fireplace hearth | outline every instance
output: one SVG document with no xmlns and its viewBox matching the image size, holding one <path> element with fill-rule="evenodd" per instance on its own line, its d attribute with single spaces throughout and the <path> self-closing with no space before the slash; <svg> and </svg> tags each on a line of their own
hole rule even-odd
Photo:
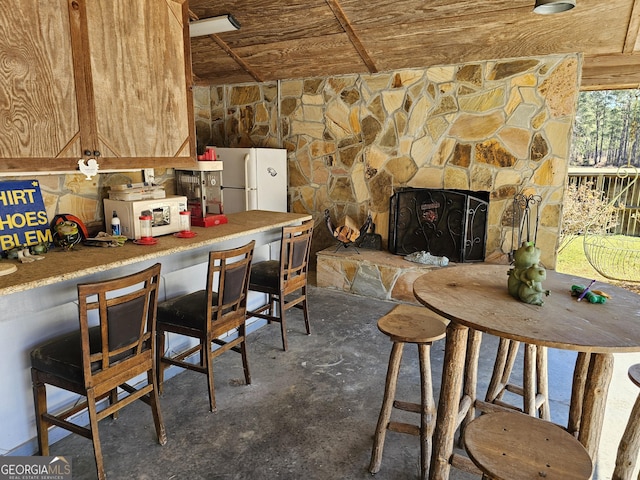
<svg viewBox="0 0 640 480">
<path fill-rule="evenodd" d="M 426 251 L 436 256 L 446 256 L 451 262 L 482 262 L 485 257 L 487 215 L 489 202 L 489 193 L 457 190 L 411 188 L 403 188 L 397 190 L 390 199 L 389 252 L 399 255 L 407 255 L 415 252 Z"/>
</svg>

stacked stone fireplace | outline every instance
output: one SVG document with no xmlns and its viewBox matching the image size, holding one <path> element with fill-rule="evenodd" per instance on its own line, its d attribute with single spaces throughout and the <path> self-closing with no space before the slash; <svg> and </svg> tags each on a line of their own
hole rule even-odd
<svg viewBox="0 0 640 480">
<path fill-rule="evenodd" d="M 440 267 L 412 262 L 405 259 L 406 255 L 416 252 L 426 251 L 436 256 L 445 256 L 453 263 L 484 261 L 486 240 L 489 193 L 460 190 L 418 189 L 397 189 L 390 201 L 390 213 L 388 251 L 330 247 L 317 253 L 317 286 L 388 300 L 417 303 L 413 294 L 413 281 L 430 269 Z"/>
<path fill-rule="evenodd" d="M 403 188 L 395 192 L 390 201 L 389 251 L 394 254 L 403 255 L 424 251 L 436 256 L 446 256 L 451 262 L 475 262 L 484 261 L 485 255 L 488 206 L 489 196 L 488 192 L 474 192 L 462 190 Z"/>
</svg>

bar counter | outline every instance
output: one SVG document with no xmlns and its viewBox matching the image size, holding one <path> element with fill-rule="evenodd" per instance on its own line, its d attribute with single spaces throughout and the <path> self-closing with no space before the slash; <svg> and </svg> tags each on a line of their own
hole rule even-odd
<svg viewBox="0 0 640 480">
<path fill-rule="evenodd" d="M 100 247 L 78 246 L 69 251 L 56 248 L 45 254 L 44 259 L 23 264 L 15 260 L 2 259 L 0 264 L 17 264 L 17 271 L 0 277 L 0 391 L 9 393 L 0 396 L 0 455 L 32 455 L 37 449 L 33 401 L 29 371 L 30 367 L 29 352 L 34 346 L 46 339 L 78 329 L 77 296 L 77 284 L 113 278 L 135 272 L 158 262 L 162 264 L 159 301 L 205 287 L 208 256 L 210 251 L 234 248 L 255 240 L 254 261 L 265 260 L 278 253 L 282 227 L 297 224 L 312 218 L 310 214 L 303 214 L 261 211 L 227 214 L 228 223 L 206 228 L 194 226 L 195 238 L 178 238 L 170 234 L 157 237 L 157 244 L 151 246 L 134 244 L 131 240 L 120 247 Z M 51 404 L 63 408 L 75 402 L 75 396 L 53 388 L 48 396 Z M 54 428 L 50 433 L 52 443 L 66 433 Z M 183 345 L 174 342 L 173 347 L 180 349 Z"/>
<path fill-rule="evenodd" d="M 91 247 L 79 245 L 68 251 L 56 247 L 44 255 L 44 259 L 22 264 L 17 260 L 1 259 L 1 263 L 16 263 L 17 271 L 0 277 L 0 296 L 6 295 L 54 284 L 63 281 L 77 279 L 96 273 L 104 272 L 119 267 L 129 265 L 147 260 L 153 260 L 169 255 L 209 247 L 226 242 L 259 234 L 311 219 L 309 214 L 286 213 L 255 210 L 227 215 L 228 223 L 206 228 L 202 227 L 191 227 L 197 235 L 192 238 L 178 238 L 172 235 L 157 237 L 157 245 L 138 245 L 129 240 L 122 247 Z"/>
</svg>

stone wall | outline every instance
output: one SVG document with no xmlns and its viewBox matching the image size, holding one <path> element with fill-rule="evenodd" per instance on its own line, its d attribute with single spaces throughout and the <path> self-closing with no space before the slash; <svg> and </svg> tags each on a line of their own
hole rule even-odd
<svg viewBox="0 0 640 480">
<path fill-rule="evenodd" d="M 24 179 L 36 179 L 39 183 L 48 218 L 50 220 L 57 214 L 65 213 L 77 215 L 85 224 L 92 234 L 104 229 L 103 199 L 108 197 L 109 186 L 114 185 L 143 182 L 143 171 L 134 171 L 130 172 L 106 173 L 98 174 L 88 181 L 84 174 L 48 175 L 35 175 L 15 177 L 11 176 L 0 176 L 0 181 Z M 156 183 L 164 186 L 167 194 L 175 194 L 175 184 L 173 170 L 161 169 L 154 169 Z"/>
<path fill-rule="evenodd" d="M 389 197 L 395 187 L 453 188 L 491 192 L 487 245 L 487 258 L 500 260 L 511 247 L 511 202 L 515 193 L 536 193 L 542 197 L 538 243 L 543 251 L 543 262 L 551 269 L 554 265 L 572 126 L 576 107 L 581 59 L 577 54 L 453 65 L 366 75 L 314 78 L 267 83 L 194 88 L 198 145 L 285 147 L 289 152 L 290 211 L 312 213 L 317 222 L 313 245 L 314 253 L 335 243 L 321 221 L 327 207 L 337 225 L 348 215 L 361 223 L 369 210 L 386 243 L 389 214 Z M 102 199 L 107 195 L 109 185 L 142 181 L 142 171 L 119 173 L 102 173 L 87 181 L 81 174 L 32 176 L 40 182 L 49 219 L 58 213 L 74 213 L 96 231 L 103 227 Z M 156 169 L 156 179 L 170 193 L 176 192 L 173 171 Z"/>
<path fill-rule="evenodd" d="M 572 127 L 576 108 L 582 57 L 577 55 L 556 55 L 522 59 L 479 62 L 367 75 L 314 78 L 267 83 L 195 88 L 198 145 L 286 147 L 289 152 L 290 211 L 312 213 L 318 224 L 313 243 L 314 253 L 335 242 L 320 222 L 325 209 L 329 209 L 336 225 L 347 215 L 361 223 L 370 211 L 385 243 L 388 235 L 389 198 L 396 187 L 464 189 L 491 192 L 486 252 L 488 260 L 502 260 L 511 249 L 512 200 L 516 193 L 537 194 L 542 198 L 537 242 L 543 252 L 543 262 L 549 269 L 554 267 Z"/>
<path fill-rule="evenodd" d="M 416 279 L 429 271 L 441 267 L 421 264 L 406 260 L 401 256 L 379 251 L 361 249 L 356 254 L 352 248 L 345 249 L 341 247 L 337 250 L 332 246 L 317 253 L 316 278 L 316 286 L 332 289 L 369 297 L 398 302 L 419 304 L 413 293 L 413 284 Z M 510 268 L 505 265 L 505 272 Z"/>
</svg>

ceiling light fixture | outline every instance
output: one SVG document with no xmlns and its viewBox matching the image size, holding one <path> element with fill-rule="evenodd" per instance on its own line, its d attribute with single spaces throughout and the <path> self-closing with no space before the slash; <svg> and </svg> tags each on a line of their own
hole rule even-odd
<svg viewBox="0 0 640 480">
<path fill-rule="evenodd" d="M 541 14 L 551 14 L 558 13 L 566 11 L 573 9 L 576 5 L 576 0 L 536 0 L 534 9 L 534 13 Z"/>
<path fill-rule="evenodd" d="M 189 23 L 190 37 L 202 36 L 226 32 L 238 30 L 241 25 L 231 14 L 228 14 L 194 21 Z"/>
</svg>

